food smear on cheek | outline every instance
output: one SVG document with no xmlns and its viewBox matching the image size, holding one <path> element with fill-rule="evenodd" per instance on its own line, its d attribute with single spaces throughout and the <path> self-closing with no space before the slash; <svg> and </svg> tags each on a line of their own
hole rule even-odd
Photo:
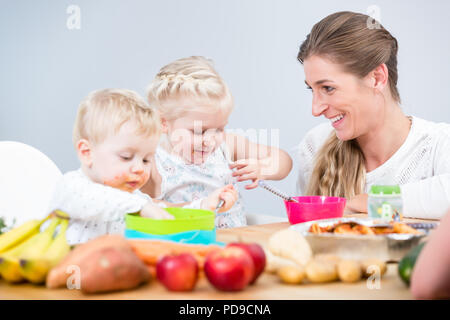
<svg viewBox="0 0 450 320">
<path fill-rule="evenodd" d="M 119 188 L 119 187 L 123 180 L 124 182 L 124 178 L 126 178 L 126 174 L 122 174 L 124 175 L 116 175 L 113 179 L 105 180 L 104 179 L 103 184 L 114 188 Z"/>
</svg>

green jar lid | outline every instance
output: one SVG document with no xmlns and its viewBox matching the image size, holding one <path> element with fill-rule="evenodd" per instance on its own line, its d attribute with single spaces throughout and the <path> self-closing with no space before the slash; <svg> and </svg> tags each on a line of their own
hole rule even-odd
<svg viewBox="0 0 450 320">
<path fill-rule="evenodd" d="M 401 194 L 401 191 L 400 186 L 396 185 L 372 185 L 369 193 L 371 194 L 378 195 L 392 195 Z"/>
<path fill-rule="evenodd" d="M 130 229 L 151 234 L 163 235 L 188 231 L 193 230 L 213 230 L 215 226 L 215 216 L 214 212 L 206 210 L 174 207 L 164 209 L 174 216 L 175 220 L 161 220 L 142 217 L 137 213 L 126 215 L 125 220 L 127 229 Z"/>
</svg>

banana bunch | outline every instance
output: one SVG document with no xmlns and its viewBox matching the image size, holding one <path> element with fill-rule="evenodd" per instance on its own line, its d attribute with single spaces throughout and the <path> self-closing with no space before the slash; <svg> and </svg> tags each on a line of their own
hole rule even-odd
<svg viewBox="0 0 450 320">
<path fill-rule="evenodd" d="M 0 235 L 0 275 L 7 281 L 13 283 L 21 282 L 26 280 L 37 284 L 44 283 L 49 270 L 61 261 L 70 252 L 70 246 L 67 242 L 66 237 L 66 232 L 69 221 L 67 215 L 60 211 L 57 216 L 51 215 L 42 220 L 32 220 L 4 234 Z M 51 223 L 40 233 L 40 226 L 49 219 Z M 59 224 L 59 231 L 55 237 L 54 234 Z"/>
</svg>

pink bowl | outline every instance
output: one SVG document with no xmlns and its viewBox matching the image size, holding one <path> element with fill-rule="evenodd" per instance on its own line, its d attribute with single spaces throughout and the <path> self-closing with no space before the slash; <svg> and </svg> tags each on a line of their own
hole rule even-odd
<svg viewBox="0 0 450 320">
<path fill-rule="evenodd" d="M 291 197 L 300 202 L 298 203 L 291 201 L 284 201 L 289 221 L 291 224 L 295 224 L 314 220 L 334 218 L 338 218 L 343 216 L 346 200 L 345 198 L 338 197 L 316 196 L 301 196 L 299 197 Z"/>
</svg>

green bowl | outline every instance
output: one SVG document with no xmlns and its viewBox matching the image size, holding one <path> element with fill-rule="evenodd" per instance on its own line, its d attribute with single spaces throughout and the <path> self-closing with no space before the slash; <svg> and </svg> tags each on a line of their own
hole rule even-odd
<svg viewBox="0 0 450 320">
<path fill-rule="evenodd" d="M 174 216 L 175 220 L 161 220 L 142 217 L 137 213 L 127 214 L 125 218 L 126 228 L 150 234 L 160 235 L 178 233 L 193 230 L 213 230 L 215 226 L 215 214 L 211 211 L 206 210 L 173 207 L 169 208 L 165 208 L 165 210 Z"/>
</svg>

